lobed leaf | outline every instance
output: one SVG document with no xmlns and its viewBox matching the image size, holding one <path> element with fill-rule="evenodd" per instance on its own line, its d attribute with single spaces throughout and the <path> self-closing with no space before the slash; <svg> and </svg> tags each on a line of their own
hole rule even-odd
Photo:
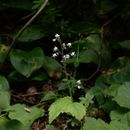
<svg viewBox="0 0 130 130">
<path fill-rule="evenodd" d="M 40 48 L 34 48 L 33 50 L 27 53 L 27 52 L 20 50 L 15 50 L 11 51 L 10 55 L 10 59 L 11 63 L 16 70 L 21 74 L 27 77 L 30 77 L 33 72 L 41 68 L 43 64 L 44 58 L 44 54 L 42 49 Z"/>
<path fill-rule="evenodd" d="M 71 115 L 75 117 L 77 120 L 81 120 L 83 117 L 84 116 L 85 116 L 86 111 L 85 107 L 80 103 L 74 102 L 73 103 L 71 97 L 67 97 L 69 96 L 56 100 L 50 107 L 49 110 L 49 123 L 50 123 L 55 119 L 62 113 L 66 113 Z"/>
</svg>

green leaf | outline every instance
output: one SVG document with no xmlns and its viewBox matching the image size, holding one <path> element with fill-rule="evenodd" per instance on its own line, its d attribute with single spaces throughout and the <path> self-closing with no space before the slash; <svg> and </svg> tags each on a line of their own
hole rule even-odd
<svg viewBox="0 0 130 130">
<path fill-rule="evenodd" d="M 76 102 L 72 102 L 72 101 L 71 97 L 67 97 L 69 96 L 56 100 L 50 107 L 49 110 L 49 123 L 50 123 L 60 115 L 58 114 L 65 113 L 69 114 L 73 116 L 78 120 L 81 120 L 85 115 L 86 111 L 85 107 L 80 103 Z"/>
<path fill-rule="evenodd" d="M 114 101 L 119 105 L 122 107 L 124 107 L 130 109 L 130 101 L 129 103 L 130 99 L 130 93 L 129 95 L 130 91 L 130 87 L 128 86 L 130 86 L 130 82 L 125 82 L 121 85 L 117 84 L 116 85 L 114 84 L 109 87 L 107 91 L 107 93 L 108 95 L 114 97 L 112 98 L 113 100 Z"/>
<path fill-rule="evenodd" d="M 0 91 L 9 91 L 9 84 L 6 78 L 5 77 L 0 75 Z"/>
<path fill-rule="evenodd" d="M 44 54 L 42 49 L 40 48 L 34 48 L 32 51 L 27 53 L 27 52 L 20 50 L 15 50 L 11 51 L 10 55 L 10 59 L 11 63 L 16 70 L 21 74 L 27 77 L 30 77 L 33 72 L 41 68 L 43 64 L 44 58 Z"/>
<path fill-rule="evenodd" d="M 102 110 L 103 109 L 107 114 L 110 114 L 111 111 L 115 109 L 118 109 L 119 108 L 119 104 L 118 106 L 117 103 L 114 101 L 110 99 L 112 98 L 107 98 L 105 102 L 105 103 L 100 106 Z"/>
<path fill-rule="evenodd" d="M 98 86 L 96 86 L 92 87 L 89 91 L 90 91 L 92 95 L 94 95 L 99 105 L 102 105 L 105 101 L 104 92 L 104 88 L 102 86 L 102 88 Z"/>
<path fill-rule="evenodd" d="M 43 33 L 43 28 L 42 28 L 39 26 L 34 25 L 29 27 L 21 34 L 21 35 L 18 39 L 18 41 L 23 42 L 29 42 L 40 39 L 44 36 L 45 36 L 44 31 Z"/>
<path fill-rule="evenodd" d="M 8 76 L 9 80 L 19 81 L 23 81 L 27 80 L 25 76 L 21 75 L 20 73 L 15 70 L 13 70 Z"/>
<path fill-rule="evenodd" d="M 129 130 L 130 128 L 129 126 L 125 124 L 120 122 L 121 121 L 111 121 L 110 126 L 109 124 L 108 130 Z"/>
<path fill-rule="evenodd" d="M 32 80 L 39 81 L 43 81 L 47 79 L 48 79 L 48 77 L 46 73 L 40 70 L 38 70 L 30 77 Z"/>
<path fill-rule="evenodd" d="M 108 66 L 110 64 L 111 60 L 111 51 L 109 45 L 110 44 L 106 41 L 102 42 L 104 43 L 101 43 L 101 39 L 99 34 L 93 34 L 89 35 L 85 40 L 79 40 L 74 42 L 73 45 L 73 47 L 76 51 L 78 47 L 79 49 L 79 53 L 78 60 L 79 64 L 80 62 L 83 63 L 89 63 L 93 62 L 94 63 L 98 63 L 99 59 L 99 55 L 101 46 L 101 44 L 104 44 L 102 46 L 102 66 Z M 76 58 L 75 57 L 73 58 L 66 62 L 72 63 L 75 63 L 74 60 L 76 61 Z"/>
<path fill-rule="evenodd" d="M 97 10 L 98 8 L 97 12 L 99 16 L 102 16 L 106 14 L 107 13 L 108 13 L 117 7 L 117 4 L 115 2 L 107 0 L 102 0 L 104 1 L 98 1 L 97 4 Z"/>
<path fill-rule="evenodd" d="M 85 120 L 84 127 L 83 125 L 83 130 L 109 130 L 107 125 L 103 120 L 99 119 L 96 120 L 95 118 L 87 117 Z"/>
<path fill-rule="evenodd" d="M 44 62 L 43 63 L 43 67 L 44 69 L 51 78 L 56 78 L 56 79 L 61 77 L 62 71 L 62 67 L 59 63 L 59 62 L 54 59 L 50 57 L 46 56 Z"/>
<path fill-rule="evenodd" d="M 128 49 L 130 49 L 130 40 L 126 40 L 118 43 L 121 47 Z"/>
<path fill-rule="evenodd" d="M 0 113 L 1 111 L 2 110 L 6 108 L 10 105 L 10 95 L 9 86 L 8 82 L 6 78 L 2 76 L 0 76 Z"/>
<path fill-rule="evenodd" d="M 46 101 L 54 99 L 58 98 L 57 97 L 57 96 L 54 92 L 50 91 L 45 93 L 44 94 L 44 95 L 41 99 L 41 101 Z"/>
<path fill-rule="evenodd" d="M 28 126 L 30 127 L 34 121 L 40 117 L 42 117 L 44 115 L 44 111 L 41 109 L 34 106 L 27 108 L 29 107 L 27 107 L 23 104 L 16 104 L 12 106 L 11 106 L 6 109 L 6 111 L 10 112 L 9 113 L 8 117 L 12 120 L 12 119 L 20 121 L 23 125 L 24 123 L 24 126 Z"/>
<path fill-rule="evenodd" d="M 125 107 L 130 109 L 130 82 L 125 82 L 124 84 L 120 86 L 116 95 L 113 100 L 117 102 L 120 106 Z"/>
<path fill-rule="evenodd" d="M 24 126 L 22 123 L 16 120 L 8 120 L 7 118 L 3 117 L 1 117 L 0 120 L 0 130 L 29 130 L 29 127 Z"/>
<path fill-rule="evenodd" d="M 73 33 L 87 33 L 85 32 L 90 33 L 94 32 L 92 33 L 98 33 L 99 32 L 99 28 L 97 24 L 96 26 L 96 23 L 92 22 L 94 23 L 85 21 L 79 22 L 81 21 L 74 23 L 73 23 L 71 27 L 68 29 L 72 30 Z"/>
<path fill-rule="evenodd" d="M 52 125 L 46 125 L 46 129 L 44 130 L 54 130 L 56 128 Z"/>
<path fill-rule="evenodd" d="M 130 128 L 127 124 L 124 124 L 119 121 L 111 121 L 110 124 L 105 123 L 103 120 L 99 119 L 91 118 L 92 117 L 87 117 L 86 119 L 82 130 L 95 130 L 93 129 L 98 130 L 129 130 Z"/>
<path fill-rule="evenodd" d="M 120 84 L 112 84 L 107 90 L 107 94 L 114 97 L 115 96 L 117 95 L 119 87 L 120 87 Z"/>
<path fill-rule="evenodd" d="M 119 57 L 112 65 L 109 69 L 107 73 L 102 76 L 104 82 L 108 84 L 120 84 L 124 82 L 130 81 L 130 75 L 129 77 L 130 73 L 130 68 L 129 70 L 130 62 L 130 58 L 128 57 Z"/>
<path fill-rule="evenodd" d="M 125 113 L 120 111 L 111 111 L 110 116 L 111 120 L 114 121 L 120 121 L 120 122 L 129 126 L 130 126 L 130 112 Z"/>
<path fill-rule="evenodd" d="M 96 51 L 91 50 L 88 50 L 80 52 L 78 61 L 80 62 L 78 63 L 90 63 L 95 62 L 93 63 L 98 63 L 98 57 L 96 53 L 94 52 Z"/>
<path fill-rule="evenodd" d="M 91 93 L 91 91 L 88 91 L 85 95 L 85 97 L 81 97 L 78 99 L 80 99 L 82 104 L 84 104 L 86 108 L 88 107 L 91 102 L 92 104 L 92 99 L 94 98 L 94 94 Z"/>
</svg>

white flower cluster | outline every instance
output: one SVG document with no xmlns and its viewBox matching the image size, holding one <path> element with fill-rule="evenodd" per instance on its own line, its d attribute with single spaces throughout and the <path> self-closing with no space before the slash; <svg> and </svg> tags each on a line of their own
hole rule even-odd
<svg viewBox="0 0 130 130">
<path fill-rule="evenodd" d="M 61 52 L 57 46 L 54 46 L 53 51 L 54 53 L 52 55 L 53 58 L 55 58 L 59 56 L 60 53 L 62 57 L 61 63 L 62 62 L 63 62 L 72 57 L 75 56 L 75 52 L 74 51 L 67 54 L 61 54 L 64 52 Z M 63 51 L 68 48 L 72 47 L 72 43 L 61 43 L 60 35 L 59 34 L 55 34 L 55 38 L 52 40 L 53 42 L 57 41 L 60 42 L 61 46 Z"/>
<path fill-rule="evenodd" d="M 80 89 L 81 89 L 82 84 L 81 81 L 82 80 L 77 80 L 76 85 L 77 88 Z"/>
</svg>

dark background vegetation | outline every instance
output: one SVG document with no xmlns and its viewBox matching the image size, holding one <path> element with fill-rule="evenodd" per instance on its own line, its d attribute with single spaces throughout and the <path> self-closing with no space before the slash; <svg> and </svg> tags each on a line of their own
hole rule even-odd
<svg viewBox="0 0 130 130">
<path fill-rule="evenodd" d="M 67 66 L 68 72 L 72 72 L 77 68 L 77 72 L 75 78 L 78 79 L 83 79 L 84 89 L 78 90 L 77 88 L 74 93 L 73 97 L 77 102 L 79 97 L 84 95 L 86 91 L 96 84 L 102 84 L 109 85 L 112 83 L 123 83 L 130 80 L 128 66 L 129 68 L 129 63 L 130 50 L 130 0 L 124 0 L 122 1 L 118 0 L 54 0 L 50 0 L 47 5 L 31 24 L 30 24 L 16 41 L 11 50 L 19 49 L 28 52 L 32 50 L 37 47 L 41 47 L 45 55 L 51 57 L 53 52 L 53 46 L 59 46 L 59 42 L 53 42 L 54 35 L 57 33 L 61 36 L 62 41 L 66 43 L 69 42 L 73 43 L 72 51 L 77 51 L 77 46 L 79 46 L 79 51 L 84 52 L 83 60 L 79 63 L 78 67 L 74 67 L 75 61 L 68 61 Z M 64 77 L 64 75 L 58 78 L 59 70 L 52 68 L 49 70 L 46 69 L 46 66 L 38 69 L 28 77 L 27 77 L 17 70 L 13 64 L 10 59 L 10 52 L 7 56 L 6 54 L 14 38 L 18 32 L 28 21 L 35 13 L 39 9 L 43 2 L 42 0 L 1 0 L 0 3 L 0 63 L 1 67 L 0 69 L 1 75 L 5 76 L 8 79 L 12 93 L 11 104 L 19 102 L 31 105 L 37 104 L 41 97 L 26 99 L 18 98 L 18 93 L 32 93 L 27 91 L 30 88 L 36 92 L 43 91 L 49 91 L 55 92 L 59 91 L 55 87 Z M 104 108 L 102 119 L 109 121 L 109 114 L 105 112 Z M 68 95 L 68 90 L 64 90 L 63 92 L 59 92 L 58 94 Z M 105 75 L 104 81 L 100 81 L 100 77 L 103 75 Z M 95 104 L 99 107 L 100 102 L 95 99 Z M 121 62 L 120 57 L 129 57 L 122 61 Z M 41 123 L 38 128 L 42 128 L 46 126 Z M 92 51 L 92 55 L 86 51 L 87 49 Z M 96 50 L 97 57 L 93 56 L 96 53 L 92 50 Z M 87 42 L 88 42 L 93 45 L 87 46 Z M 61 57 L 56 60 L 60 63 Z M 50 75 L 51 71 L 56 72 Z M 61 123 L 64 123 L 63 119 L 61 119 Z M 84 51 L 84 47 L 88 48 Z M 47 118 L 43 120 L 47 122 Z M 118 70 L 122 72 L 117 73 Z M 85 57 L 90 57 L 90 61 L 88 58 Z M 76 128 L 79 129 L 80 125 Z M 98 48 L 97 50 L 94 48 Z M 46 107 L 48 108 L 48 104 Z"/>
</svg>

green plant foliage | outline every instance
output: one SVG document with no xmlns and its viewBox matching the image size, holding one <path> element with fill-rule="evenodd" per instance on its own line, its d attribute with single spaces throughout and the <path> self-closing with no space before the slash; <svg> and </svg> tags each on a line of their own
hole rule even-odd
<svg viewBox="0 0 130 130">
<path fill-rule="evenodd" d="M 76 55 L 78 56 L 71 59 L 67 60 L 67 63 L 72 63 L 80 65 L 78 64 L 83 63 L 94 63 L 98 64 L 99 60 L 99 56 L 100 54 L 98 53 L 102 53 L 103 56 L 102 61 L 102 66 L 108 66 L 108 65 L 111 61 L 111 54 L 110 49 L 108 44 L 109 43 L 105 41 L 102 43 L 101 39 L 99 34 L 91 34 L 91 35 L 87 37 L 83 40 L 79 40 L 74 42 L 73 48 L 78 51 L 76 52 L 80 54 Z M 103 46 L 102 49 L 101 51 L 101 46 Z M 79 47 L 79 51 L 78 49 Z"/>
<path fill-rule="evenodd" d="M 110 124 L 105 123 L 103 120 L 99 119 L 91 118 L 92 117 L 87 117 L 85 121 L 85 123 L 83 127 L 83 130 L 92 130 L 96 129 L 97 130 L 129 130 L 130 128 L 128 125 L 124 124 L 119 121 L 111 121 Z"/>
<path fill-rule="evenodd" d="M 123 48 L 130 49 L 130 40 L 126 40 L 124 41 L 117 43 Z"/>
<path fill-rule="evenodd" d="M 57 99 L 57 95 L 53 92 L 49 91 L 51 92 L 45 92 L 43 98 L 42 96 L 41 101 L 45 101 Z"/>
<path fill-rule="evenodd" d="M 93 129 L 100 130 L 108 130 L 107 127 L 106 123 L 102 120 L 100 119 L 96 120 L 95 118 L 87 117 L 84 124 L 83 129 L 84 130 L 95 130 Z"/>
<path fill-rule="evenodd" d="M 30 77 L 32 73 L 41 68 L 43 64 L 44 58 L 44 54 L 42 49 L 40 48 L 34 48 L 33 50 L 28 53 L 24 51 L 20 50 L 12 50 L 10 54 L 10 59 L 11 63 L 13 66 L 18 72 L 26 77 Z"/>
<path fill-rule="evenodd" d="M 37 25 L 34 25 L 29 27 L 22 33 L 22 35 L 17 39 L 21 42 L 29 42 L 40 39 L 41 38 L 45 35 L 43 31 L 44 31 L 41 27 Z"/>
<path fill-rule="evenodd" d="M 8 111 L 9 113 L 8 117 L 12 120 L 17 120 L 21 122 L 24 126 L 30 127 L 34 121 L 40 117 L 44 116 L 44 112 L 43 109 L 38 108 L 34 106 L 30 107 L 27 107 L 23 104 L 16 104 L 12 106 L 11 106 L 6 109 L 7 113 Z"/>
<path fill-rule="evenodd" d="M 5 58 L 7 52 L 9 48 L 9 47 L 3 44 L 0 44 L 0 64 L 2 64 Z"/>
<path fill-rule="evenodd" d="M 8 76 L 8 77 L 10 80 L 21 81 L 25 81 L 27 79 L 25 77 L 15 70 L 11 72 Z"/>
<path fill-rule="evenodd" d="M 102 76 L 103 79 L 105 83 L 112 84 L 118 84 L 129 81 L 130 79 L 129 74 L 130 76 L 129 64 L 130 66 L 130 58 L 128 57 L 119 57 L 111 66 L 111 67 L 106 74 Z"/>
<path fill-rule="evenodd" d="M 0 120 L 0 129 L 3 130 L 29 130 L 29 127 L 25 127 L 23 124 L 16 120 L 8 120 L 7 118 L 3 117 L 1 117 Z"/>
<path fill-rule="evenodd" d="M 33 2 L 34 6 L 33 4 L 32 9 L 36 9 L 39 8 L 44 1 L 45 0 L 34 0 Z"/>
<path fill-rule="evenodd" d="M 48 78 L 46 73 L 40 70 L 38 71 L 36 71 L 31 77 L 30 76 L 31 80 L 40 81 L 46 80 Z"/>
<path fill-rule="evenodd" d="M 99 1 L 101 2 L 97 2 L 97 5 L 101 5 L 97 7 L 97 8 L 99 12 L 98 12 L 100 16 L 102 15 L 106 15 L 104 14 L 108 13 L 117 7 L 116 3 L 115 3 L 112 1 L 104 0 Z"/>
<path fill-rule="evenodd" d="M 91 62 L 97 63 L 98 62 L 97 58 L 98 59 L 97 55 L 94 51 L 90 50 L 88 50 L 80 52 L 79 57 L 79 58 L 78 62 L 81 63 L 93 63 Z"/>
<path fill-rule="evenodd" d="M 0 3 L 0 9 L 13 8 L 21 9 L 30 10 L 31 9 L 32 3 L 31 4 L 29 0 L 23 0 L 19 1 L 15 0 L 11 1 L 10 0 L 6 1 L 5 0 L 1 0 Z"/>
<path fill-rule="evenodd" d="M 107 93 L 109 96 L 113 96 L 113 97 L 117 95 L 118 91 L 119 87 L 120 89 L 120 84 L 113 84 L 107 89 Z"/>
<path fill-rule="evenodd" d="M 94 97 L 94 96 L 91 92 L 91 91 L 87 92 L 85 95 L 85 97 L 80 97 L 81 103 L 84 104 L 86 108 L 90 105 L 89 104 L 93 102 L 92 100 Z"/>
<path fill-rule="evenodd" d="M 10 91 L 9 86 L 7 79 L 5 77 L 1 76 L 0 77 L 0 113 L 1 111 L 2 110 L 6 108 L 10 105 L 10 92 L 9 89 Z"/>
<path fill-rule="evenodd" d="M 85 116 L 86 110 L 85 108 L 81 103 L 75 102 L 72 101 L 71 97 L 67 97 L 69 96 L 62 98 L 61 98 L 57 100 L 50 106 L 49 111 L 49 123 L 50 123 L 57 118 L 60 114 L 65 113 L 69 114 L 73 116 L 78 120 L 80 120 Z"/>
<path fill-rule="evenodd" d="M 43 68 L 46 72 L 51 78 L 56 78 L 56 79 L 61 77 L 62 71 L 62 67 L 59 63 L 59 62 L 54 59 L 50 57 L 46 56 L 44 61 L 43 64 Z"/>
<path fill-rule="evenodd" d="M 121 1 L 117 0 L 67 0 L 64 1 L 56 0 L 0 0 L 0 75 L 0 130 L 25 130 L 34 129 L 35 125 L 34 121 L 38 124 L 37 128 L 50 130 L 55 129 L 64 129 L 101 130 L 126 130 L 130 129 L 130 68 L 130 36 L 130 0 Z M 49 108 L 45 117 L 41 118 L 44 114 L 44 111 L 37 107 L 31 106 L 31 104 L 42 107 Z M 46 121 L 49 119 L 49 125 L 43 126 L 43 119 Z M 31 92 L 27 91 L 31 88 Z M 63 112 L 64 114 L 60 117 Z"/>
<path fill-rule="evenodd" d="M 130 91 L 130 87 L 128 86 L 130 86 L 130 82 L 125 82 L 124 84 L 119 87 L 119 90 L 117 86 L 118 91 L 117 89 L 117 93 L 114 97 L 113 100 L 117 102 L 120 106 L 125 107 L 130 109 L 130 101 L 129 103 L 130 99 L 130 94 L 129 96 Z"/>
<path fill-rule="evenodd" d="M 70 28 L 71 31 L 72 29 L 72 33 L 86 33 L 84 32 L 93 33 L 98 33 L 99 32 L 99 28 L 98 25 L 97 25 L 94 23 L 89 22 L 85 21 L 80 21 L 82 22 L 74 23 Z"/>
<path fill-rule="evenodd" d="M 111 111 L 110 116 L 111 120 L 114 121 L 120 121 L 120 122 L 129 126 L 130 126 L 130 112 L 126 112 L 125 114 L 125 112 L 117 111 Z"/>
</svg>

